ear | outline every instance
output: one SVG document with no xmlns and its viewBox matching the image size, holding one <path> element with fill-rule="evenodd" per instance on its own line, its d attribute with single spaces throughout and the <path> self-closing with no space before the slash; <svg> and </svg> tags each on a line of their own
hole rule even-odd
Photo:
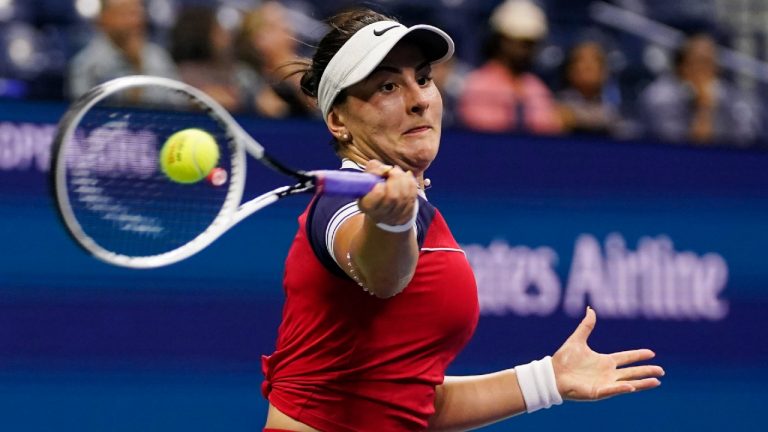
<svg viewBox="0 0 768 432">
<path fill-rule="evenodd" d="M 338 141 L 342 141 L 342 136 L 349 133 L 344 121 L 343 116 L 333 107 L 326 117 L 326 123 L 329 130 L 334 137 Z"/>
</svg>

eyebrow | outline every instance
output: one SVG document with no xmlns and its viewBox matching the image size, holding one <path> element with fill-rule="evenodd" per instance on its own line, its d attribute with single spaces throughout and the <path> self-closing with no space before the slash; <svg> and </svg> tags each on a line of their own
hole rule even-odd
<svg viewBox="0 0 768 432">
<path fill-rule="evenodd" d="M 378 65 L 369 75 L 369 77 L 379 72 L 389 72 L 393 73 L 402 74 L 402 69 L 392 66 L 382 65 Z M 432 63 L 429 61 L 424 61 L 416 66 L 415 70 L 418 72 L 430 65 Z"/>
</svg>

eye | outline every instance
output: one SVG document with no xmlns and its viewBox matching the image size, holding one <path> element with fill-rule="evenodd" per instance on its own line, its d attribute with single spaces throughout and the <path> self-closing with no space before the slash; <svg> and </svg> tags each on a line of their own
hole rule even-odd
<svg viewBox="0 0 768 432">
<path fill-rule="evenodd" d="M 417 79 L 417 83 L 421 86 L 426 86 L 431 83 L 433 79 L 432 76 L 428 75 L 423 75 L 425 76 L 422 76 Z"/>
<path fill-rule="evenodd" d="M 380 86 L 380 90 L 383 92 L 390 92 L 394 91 L 396 87 L 394 83 L 391 82 L 387 82 Z"/>
</svg>

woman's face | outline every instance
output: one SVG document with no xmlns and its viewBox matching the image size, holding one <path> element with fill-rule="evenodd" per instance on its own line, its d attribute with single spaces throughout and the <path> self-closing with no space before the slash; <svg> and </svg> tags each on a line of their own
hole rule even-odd
<svg viewBox="0 0 768 432">
<path fill-rule="evenodd" d="M 680 73 L 684 79 L 696 82 L 704 82 L 715 79 L 718 73 L 717 58 L 717 47 L 715 41 L 708 36 L 702 35 L 692 37 L 685 45 L 683 57 L 680 67 Z"/>
<path fill-rule="evenodd" d="M 353 139 L 348 145 L 355 149 L 342 149 L 342 154 L 351 152 L 362 155 L 366 159 L 377 159 L 389 164 L 395 164 L 418 175 L 427 168 L 437 155 L 441 133 L 442 101 L 440 94 L 432 79 L 431 66 L 419 49 L 413 45 L 400 43 L 394 48 L 374 71 L 363 81 L 347 89 L 347 95 L 343 102 L 334 107 L 334 111 Z"/>
<path fill-rule="evenodd" d="M 537 40 L 504 37 L 501 37 L 499 44 L 499 49 L 502 61 L 516 74 L 521 74 L 529 71 L 532 69 L 536 53 L 536 49 L 538 44 Z"/>
<path fill-rule="evenodd" d="M 106 7 L 102 12 L 100 18 L 100 22 L 105 32 L 110 35 L 113 39 L 122 40 L 126 37 L 137 34 L 143 34 L 146 23 L 146 19 L 144 6 L 142 0 L 113 0 L 106 3 Z"/>
<path fill-rule="evenodd" d="M 569 84 L 584 94 L 600 93 L 606 79 L 607 71 L 606 71 L 604 54 L 599 45 L 592 43 L 585 43 L 575 48 L 572 55 L 572 59 L 567 71 Z"/>
</svg>

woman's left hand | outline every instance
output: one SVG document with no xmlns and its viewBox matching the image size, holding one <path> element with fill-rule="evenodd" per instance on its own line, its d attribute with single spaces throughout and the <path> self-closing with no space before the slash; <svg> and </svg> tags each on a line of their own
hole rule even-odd
<svg viewBox="0 0 768 432">
<path fill-rule="evenodd" d="M 595 352 L 588 346 L 587 341 L 596 323 L 596 315 L 594 309 L 588 308 L 586 315 L 578 327 L 553 356 L 552 360 L 558 389 L 563 399 L 591 401 L 607 398 L 626 393 L 654 388 L 660 385 L 659 377 L 664 376 L 664 369 L 655 365 L 624 366 L 654 358 L 655 352 L 647 349 L 641 349 L 605 354 Z"/>
</svg>

